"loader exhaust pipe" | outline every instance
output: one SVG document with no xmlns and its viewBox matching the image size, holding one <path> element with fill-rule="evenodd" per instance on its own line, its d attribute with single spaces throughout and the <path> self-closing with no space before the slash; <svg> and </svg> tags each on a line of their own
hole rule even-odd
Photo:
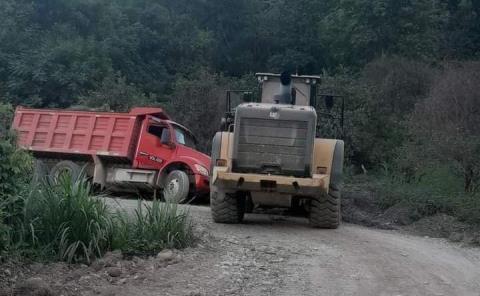
<svg viewBox="0 0 480 296">
<path fill-rule="evenodd" d="M 292 85 L 292 81 L 291 74 L 289 71 L 285 71 L 281 73 L 280 78 L 280 82 L 279 94 L 275 95 L 274 99 L 275 103 L 280 104 L 295 104 L 295 90 Z"/>
</svg>

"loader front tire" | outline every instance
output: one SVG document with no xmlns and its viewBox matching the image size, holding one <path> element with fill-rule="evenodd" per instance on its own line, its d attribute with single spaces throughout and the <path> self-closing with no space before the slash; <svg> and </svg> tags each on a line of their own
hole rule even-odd
<svg viewBox="0 0 480 296">
<path fill-rule="evenodd" d="M 312 227 L 319 228 L 334 229 L 338 228 L 340 223 L 341 217 L 341 193 L 340 188 L 334 186 L 330 186 L 329 193 L 320 195 L 321 196 L 316 197 L 311 200 L 310 215 L 309 219 Z"/>
<path fill-rule="evenodd" d="M 211 185 L 210 192 L 210 202 L 212 217 L 215 223 L 221 223 L 232 224 L 241 223 L 243 219 L 245 211 L 246 198 L 245 194 L 237 192 L 238 193 L 226 193 Z"/>
</svg>

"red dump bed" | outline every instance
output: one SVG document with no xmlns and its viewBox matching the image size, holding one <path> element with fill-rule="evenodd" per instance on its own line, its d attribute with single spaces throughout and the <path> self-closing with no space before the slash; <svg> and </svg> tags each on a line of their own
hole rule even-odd
<svg viewBox="0 0 480 296">
<path fill-rule="evenodd" d="M 161 108 L 134 108 L 128 113 L 94 112 L 47 109 L 33 109 L 18 107 L 15 113 L 13 128 L 18 132 L 18 142 L 21 147 L 36 152 L 49 153 L 103 155 L 132 159 L 136 147 L 142 121 L 145 115 L 152 115 L 161 119 L 169 119 Z"/>
</svg>

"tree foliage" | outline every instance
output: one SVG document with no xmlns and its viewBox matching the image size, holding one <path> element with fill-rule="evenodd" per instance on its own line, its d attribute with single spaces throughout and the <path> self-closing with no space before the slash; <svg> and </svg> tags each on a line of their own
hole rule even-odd
<svg viewBox="0 0 480 296">
<path fill-rule="evenodd" d="M 323 74 L 323 86 L 346 97 L 345 137 L 350 163 L 374 168 L 392 162 L 405 152 L 404 143 L 411 140 L 407 120 L 417 104 L 429 96 L 432 79 L 445 60 L 474 60 L 479 58 L 480 38 L 480 3 L 470 0 L 327 0 L 323 1 L 309 0 L 114 0 L 51 0 L 45 1 L 5 0 L 0 2 L 0 99 L 9 103 L 41 107 L 69 107 L 80 105 L 108 110 L 123 110 L 140 105 L 161 105 L 169 111 L 172 117 L 192 129 L 199 139 L 201 150 L 209 151 L 209 143 L 222 115 L 225 89 L 239 85 L 250 85 L 243 77 L 257 71 L 277 72 L 286 69 L 303 74 Z M 324 136 L 339 136 L 327 130 L 336 125 L 321 118 Z"/>
<path fill-rule="evenodd" d="M 206 67 L 217 73 L 238 77 L 254 71 L 278 71 L 286 68 L 306 74 L 319 74 L 324 70 L 335 71 L 339 65 L 358 69 L 383 54 L 396 55 L 429 61 L 446 58 L 468 58 L 477 56 L 480 43 L 480 5 L 474 0 L 420 0 L 398 1 L 390 0 L 360 1 L 344 0 L 338 1 L 234 0 L 196 0 L 192 1 L 150 0 L 118 0 L 114 1 L 98 0 L 53 0 L 43 1 L 5 0 L 0 3 L 0 17 L 2 24 L 0 31 L 0 96 L 15 104 L 64 107 L 77 103 L 79 98 L 98 88 L 101 81 L 116 72 L 128 84 L 133 84 L 144 94 L 158 98 L 172 91 L 176 78 Z"/>
<path fill-rule="evenodd" d="M 478 188 L 480 175 L 480 68 L 479 62 L 475 63 L 450 64 L 446 66 L 443 73 L 435 80 L 428 98 L 416 106 L 411 120 L 412 132 L 421 144 L 440 161 L 446 161 L 454 163 L 460 171 L 464 178 L 464 189 L 468 192 L 473 192 Z"/>
</svg>

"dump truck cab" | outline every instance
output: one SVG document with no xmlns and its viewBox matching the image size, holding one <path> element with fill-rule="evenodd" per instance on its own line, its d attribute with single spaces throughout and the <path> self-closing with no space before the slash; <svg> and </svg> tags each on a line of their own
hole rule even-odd
<svg viewBox="0 0 480 296">
<path fill-rule="evenodd" d="M 211 203 L 213 219 L 217 222 L 236 223 L 242 221 L 245 210 L 251 205 L 282 207 L 290 207 L 300 203 L 306 206 L 310 214 L 310 222 L 314 227 L 338 228 L 340 216 L 340 194 L 341 174 L 343 163 L 343 141 L 331 139 L 316 138 L 317 116 L 315 109 L 317 86 L 320 82 L 320 77 L 284 74 L 258 73 L 256 75 L 261 87 L 260 102 L 246 102 L 235 107 L 234 117 L 227 129 L 216 134 L 212 144 Z"/>
<path fill-rule="evenodd" d="M 194 196 L 207 194 L 209 190 L 209 177 L 210 157 L 196 150 L 196 141 L 191 131 L 180 124 L 175 122 L 160 108 L 138 107 L 127 113 L 50 109 L 36 109 L 17 107 L 12 127 L 17 131 L 19 146 L 30 151 L 36 159 L 36 174 L 47 177 L 54 181 L 63 173 L 67 172 L 75 176 L 83 169 L 94 185 L 114 191 L 123 191 L 154 190 L 161 189 L 165 198 L 174 201 L 182 201 Z"/>
</svg>

